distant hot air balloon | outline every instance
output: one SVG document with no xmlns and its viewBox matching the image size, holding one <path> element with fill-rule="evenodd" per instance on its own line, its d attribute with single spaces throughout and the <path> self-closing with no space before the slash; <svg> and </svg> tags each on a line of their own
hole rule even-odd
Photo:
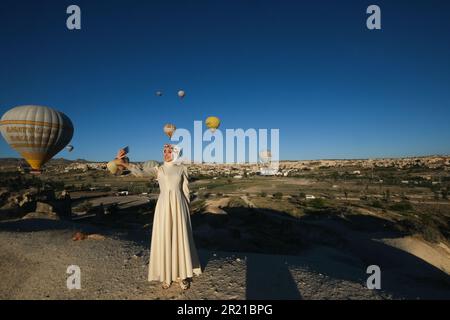
<svg viewBox="0 0 450 320">
<path fill-rule="evenodd" d="M 164 127 L 164 133 L 170 138 L 171 138 L 176 129 L 175 125 L 171 124 L 166 124 Z"/>
<path fill-rule="evenodd" d="M 159 90 L 155 92 L 156 96 L 158 96 L 159 97 L 163 95 L 163 92 Z"/>
<path fill-rule="evenodd" d="M 267 162 L 271 160 L 272 154 L 271 156 L 271 151 L 269 150 L 265 150 L 260 152 L 260 157 L 263 162 Z"/>
<path fill-rule="evenodd" d="M 209 116 L 205 121 L 206 126 L 214 133 L 216 129 L 220 126 L 220 120 L 219 118 L 214 116 Z"/>
<path fill-rule="evenodd" d="M 71 120 L 63 113 L 48 107 L 32 105 L 25 105 L 16 107 L 6 112 L 2 117 L 0 121 L 0 131 L 7 143 L 14 149 L 21 154 L 30 165 L 34 172 L 40 172 L 43 165 L 66 146 L 72 138 L 74 129 Z"/>
<path fill-rule="evenodd" d="M 121 175 L 125 169 L 123 165 L 120 165 L 120 161 L 119 163 L 117 159 L 110 161 L 107 164 L 107 169 L 114 175 Z M 128 163 L 130 162 L 128 157 L 125 157 L 121 159 L 123 162 Z"/>
<path fill-rule="evenodd" d="M 107 162 L 107 168 L 113 175 L 117 175 L 115 174 L 119 173 L 119 167 L 117 165 L 115 160 L 114 160 Z"/>
<path fill-rule="evenodd" d="M 69 152 L 73 151 L 74 147 L 72 145 L 68 145 L 66 148 Z"/>
<path fill-rule="evenodd" d="M 178 92 L 178 96 L 181 100 L 182 99 L 185 97 L 185 91 L 183 90 L 179 90 Z"/>
</svg>

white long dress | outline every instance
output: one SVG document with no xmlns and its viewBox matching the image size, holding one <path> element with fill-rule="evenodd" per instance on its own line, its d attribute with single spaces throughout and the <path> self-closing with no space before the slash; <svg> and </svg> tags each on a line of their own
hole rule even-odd
<svg viewBox="0 0 450 320">
<path fill-rule="evenodd" d="M 198 255 L 193 238 L 189 207 L 189 198 L 188 177 L 187 170 L 185 166 L 169 162 L 165 162 L 160 166 L 148 168 L 140 168 L 136 166 L 131 166 L 130 170 L 133 175 L 140 176 L 153 176 L 157 178 L 160 188 L 160 192 L 154 215 L 150 254 L 148 280 L 165 282 L 169 283 L 178 279 L 186 279 L 202 273 Z"/>
</svg>

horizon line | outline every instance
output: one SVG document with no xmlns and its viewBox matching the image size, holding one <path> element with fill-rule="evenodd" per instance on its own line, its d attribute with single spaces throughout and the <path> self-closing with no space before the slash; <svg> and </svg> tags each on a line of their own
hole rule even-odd
<svg viewBox="0 0 450 320">
<path fill-rule="evenodd" d="M 450 154 L 428 154 L 430 155 L 406 156 L 395 156 L 391 157 L 387 156 L 381 157 L 359 158 L 324 158 L 302 159 L 292 159 L 278 160 L 279 162 L 310 161 L 337 161 L 360 160 L 388 160 L 403 159 L 422 158 L 439 157 L 443 157 L 447 158 L 450 157 Z M 108 162 L 112 160 L 89 160 L 81 158 L 75 159 L 73 160 L 62 157 L 49 159 L 49 161 L 54 160 L 65 160 L 75 162 L 79 161 L 83 161 L 97 163 Z M 199 162 L 191 161 L 186 163 L 199 164 L 257 164 L 261 162 L 218 162 L 220 163 L 212 162 Z M 21 157 L 0 157 L 0 160 L 14 159 L 27 161 Z M 147 159 L 149 160 L 135 161 L 130 161 L 136 163 L 140 162 L 153 161 L 162 162 L 154 159 Z"/>
</svg>

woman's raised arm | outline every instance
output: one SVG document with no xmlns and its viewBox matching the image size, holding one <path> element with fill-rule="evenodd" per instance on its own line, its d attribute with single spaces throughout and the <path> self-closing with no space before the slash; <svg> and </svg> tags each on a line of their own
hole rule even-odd
<svg viewBox="0 0 450 320">
<path fill-rule="evenodd" d="M 129 170 L 132 175 L 139 177 L 145 177 L 156 178 L 157 174 L 158 167 L 157 166 L 151 167 L 142 167 L 136 164 L 130 164 L 130 163 L 125 165 L 125 167 Z"/>
<path fill-rule="evenodd" d="M 116 165 L 130 171 L 131 174 L 138 177 L 145 177 L 156 178 L 157 174 L 158 167 L 157 165 L 153 166 L 143 166 L 135 164 L 130 163 L 128 158 L 126 156 L 126 152 L 124 149 L 120 149 L 118 152 L 114 161 Z"/>
</svg>

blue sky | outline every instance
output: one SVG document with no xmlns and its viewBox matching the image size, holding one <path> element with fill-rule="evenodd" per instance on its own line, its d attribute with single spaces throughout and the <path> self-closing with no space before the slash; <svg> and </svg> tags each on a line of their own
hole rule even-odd
<svg viewBox="0 0 450 320">
<path fill-rule="evenodd" d="M 0 5 L 0 114 L 17 105 L 29 104 L 48 105 L 66 113 L 74 123 L 73 153 L 62 151 L 57 157 L 110 160 L 121 146 L 130 145 L 132 160 L 161 159 L 161 146 L 168 141 L 161 128 L 167 121 L 192 131 L 194 120 L 203 120 L 211 114 L 220 117 L 223 128 L 280 128 L 280 159 L 356 158 L 391 157 L 450 153 L 450 1 L 293 1 L 240 0 L 156 1 L 41 1 L 1 0 Z M 382 30 L 371 31 L 366 28 L 366 6 L 376 3 L 382 8 Z M 71 4 L 80 5 L 82 13 L 82 30 L 70 32 L 66 27 L 66 7 Z M 0 157 L 18 156 L 1 138 Z M 181 102 L 175 94 L 180 87 L 186 91 L 186 98 Z M 161 98 L 154 95 L 159 88 L 165 93 Z"/>
</svg>

